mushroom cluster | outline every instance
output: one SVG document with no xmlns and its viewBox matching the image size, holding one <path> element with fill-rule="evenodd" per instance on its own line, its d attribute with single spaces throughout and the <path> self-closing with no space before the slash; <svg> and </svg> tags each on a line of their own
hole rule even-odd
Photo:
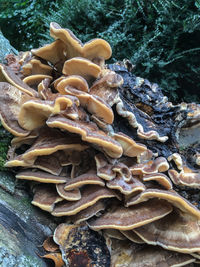
<svg viewBox="0 0 200 267">
<path fill-rule="evenodd" d="M 0 63 L 0 118 L 3 125 L 8 131 L 14 135 L 8 154 L 8 160 L 4 166 L 16 168 L 17 173 L 15 178 L 32 181 L 33 195 L 32 204 L 57 217 L 63 217 L 63 224 L 56 229 L 53 240 L 60 246 L 64 261 L 67 265 L 63 246 L 71 231 L 80 225 L 84 225 L 103 234 L 109 244 L 110 240 L 118 245 L 132 266 L 139 266 L 140 258 L 145 256 L 145 262 L 150 257 L 154 257 L 155 263 L 140 266 L 159 266 L 157 262 L 167 262 L 165 266 L 183 266 L 193 262 L 200 257 L 200 210 L 174 190 L 174 185 L 190 186 L 194 188 L 200 188 L 200 172 L 196 172 L 188 167 L 183 161 L 180 155 L 176 153 L 167 158 L 159 156 L 150 149 L 144 140 L 152 140 L 163 143 L 168 140 L 168 136 L 162 131 L 157 129 L 154 123 L 147 123 L 148 110 L 140 111 L 143 115 L 130 111 L 125 105 L 120 95 L 119 90 L 123 83 L 123 78 L 113 70 L 107 68 L 105 61 L 111 57 L 112 51 L 110 45 L 103 39 L 94 39 L 84 44 L 69 30 L 62 28 L 56 23 L 52 22 L 50 26 L 50 34 L 56 40 L 52 43 L 31 51 L 21 53 L 15 57 L 16 63 L 14 69 Z M 137 129 L 137 135 L 142 143 L 136 141 L 126 134 L 116 130 L 113 126 L 115 115 L 125 118 L 132 127 Z M 124 266 L 119 262 L 124 262 L 118 248 L 114 249 L 115 244 L 111 248 L 112 262 L 113 266 Z M 148 244 L 140 250 L 133 249 L 137 245 Z M 176 168 L 171 166 L 177 166 L 179 173 Z"/>
</svg>

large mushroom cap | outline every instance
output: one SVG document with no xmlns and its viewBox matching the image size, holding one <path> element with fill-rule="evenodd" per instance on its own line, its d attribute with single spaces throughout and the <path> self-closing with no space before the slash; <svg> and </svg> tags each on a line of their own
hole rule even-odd
<svg viewBox="0 0 200 267">
<path fill-rule="evenodd" d="M 90 91 L 86 80 L 82 77 L 78 75 L 70 75 L 70 76 L 63 78 L 56 84 L 55 85 L 55 86 L 59 93 L 64 94 L 66 94 L 66 92 L 65 88 L 68 86 L 75 88 L 78 90 L 86 92 Z"/>
<path fill-rule="evenodd" d="M 100 186 L 94 185 L 90 185 L 88 186 L 83 188 L 82 192 L 81 193 L 81 198 L 79 201 L 73 202 L 64 202 L 64 201 L 56 206 L 52 213 L 52 215 L 57 216 L 64 216 L 73 215 L 91 206 L 97 202 L 98 200 L 106 198 L 112 198 L 118 196 L 111 190 Z"/>
<path fill-rule="evenodd" d="M 101 148 L 111 157 L 115 158 L 119 158 L 122 154 L 122 149 L 121 145 L 103 132 L 98 129 L 95 124 L 78 121 L 74 121 L 70 120 L 65 117 L 57 115 L 58 116 L 53 116 L 48 119 L 46 123 L 50 127 L 63 129 L 69 132 L 78 134 L 81 136 L 82 140 L 100 147 Z"/>
<path fill-rule="evenodd" d="M 132 207 L 126 208 L 122 206 L 118 207 L 116 206 L 112 208 L 106 212 L 100 217 L 95 219 L 91 219 L 88 223 L 90 228 L 94 230 L 108 229 L 129 230 L 133 229 L 140 226 L 140 225 L 144 225 L 163 217 L 170 213 L 172 210 L 172 206 L 165 201 L 159 200 L 152 200 L 147 202 L 136 205 Z"/>
<path fill-rule="evenodd" d="M 128 199 L 125 205 L 128 207 L 134 205 L 148 200 L 152 198 L 157 198 L 165 200 L 169 202 L 176 207 L 184 212 L 185 212 L 194 216 L 199 219 L 200 219 L 200 211 L 188 201 L 179 195 L 179 194 L 172 190 L 154 189 L 147 189 L 136 196 L 132 196 L 134 197 Z"/>
<path fill-rule="evenodd" d="M 159 245 L 166 249 L 172 250 L 184 253 L 189 253 L 196 252 L 200 251 L 200 221 L 195 217 L 176 209 L 172 213 L 167 215 L 166 217 L 159 220 L 133 230 L 147 243 L 154 245 Z"/>
<path fill-rule="evenodd" d="M 89 81 L 92 79 L 96 79 L 100 75 L 101 69 L 98 65 L 87 59 L 79 57 L 75 57 L 73 58 L 68 60 L 64 62 L 62 73 L 66 75 L 77 75 L 81 76 L 88 81 Z"/>
</svg>

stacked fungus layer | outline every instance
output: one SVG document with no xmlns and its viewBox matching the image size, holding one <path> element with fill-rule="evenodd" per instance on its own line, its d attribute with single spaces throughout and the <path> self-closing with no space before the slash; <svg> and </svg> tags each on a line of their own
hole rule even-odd
<svg viewBox="0 0 200 267">
<path fill-rule="evenodd" d="M 174 153 L 166 157 L 151 150 L 148 141 L 153 141 L 163 145 L 170 139 L 166 131 L 156 126 L 155 120 L 149 120 L 153 109 L 146 104 L 137 103 L 133 111 L 121 95 L 120 90 L 124 82 L 123 78 L 113 70 L 108 69 L 104 61 L 111 57 L 112 51 L 110 45 L 103 39 L 93 39 L 84 44 L 69 30 L 61 28 L 58 24 L 53 22 L 50 26 L 50 34 L 56 41 L 37 49 L 21 53 L 15 57 L 15 68 L 0 64 L 0 116 L 3 126 L 14 136 L 8 154 L 7 167 L 13 168 L 17 171 L 16 178 L 30 181 L 33 189 L 33 197 L 32 204 L 57 217 L 63 217 L 63 223 L 58 226 L 53 236 L 55 249 L 46 258 L 52 258 L 57 266 L 68 265 L 70 261 L 69 253 L 70 245 L 77 241 L 78 229 L 87 236 L 91 228 L 104 236 L 111 253 L 112 266 L 165 266 L 183 266 L 194 262 L 200 258 L 200 210 L 176 192 L 175 184 L 200 189 L 200 172 L 187 166 L 180 154 Z M 121 131 L 116 131 L 116 118 L 123 118 L 136 135 L 136 140 Z M 155 103 L 155 107 L 176 108 L 164 98 Z M 194 106 L 189 115 L 191 120 L 198 120 L 199 106 Z M 154 84 L 151 91 L 156 94 L 158 89 Z M 137 79 L 138 86 L 145 82 L 141 78 Z M 98 259 L 95 266 L 105 266 Z M 77 244 L 75 256 L 80 257 Z M 90 264 L 92 258 L 84 256 Z M 197 152 L 196 161 L 199 166 L 199 157 Z"/>
</svg>

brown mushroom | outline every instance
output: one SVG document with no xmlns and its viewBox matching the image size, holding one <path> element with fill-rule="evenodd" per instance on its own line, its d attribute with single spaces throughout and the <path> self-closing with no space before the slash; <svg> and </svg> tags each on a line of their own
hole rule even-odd
<svg viewBox="0 0 200 267">
<path fill-rule="evenodd" d="M 118 142 L 120 143 L 123 149 L 123 155 L 131 157 L 135 157 L 139 155 L 148 149 L 147 148 L 145 145 L 137 143 L 131 138 L 128 136 L 120 132 L 113 134 L 113 138 Z"/>
<path fill-rule="evenodd" d="M 192 256 L 186 254 L 170 251 L 168 251 L 156 246 L 140 246 L 132 244 L 133 245 L 121 243 L 120 245 L 119 241 L 116 246 L 111 253 L 111 262 L 112 266 L 123 267 L 127 266 L 136 267 L 167 267 L 186 266 L 190 267 L 190 263 L 196 262 Z"/>
<path fill-rule="evenodd" d="M 50 212 L 52 212 L 54 208 L 55 204 L 63 200 L 63 198 L 58 195 L 54 187 L 50 187 L 46 185 L 38 185 L 35 189 L 34 197 L 31 203 L 36 206 L 43 210 Z"/>
<path fill-rule="evenodd" d="M 73 151 L 73 150 L 80 151 L 85 150 L 88 146 L 82 143 L 78 137 L 72 137 L 63 133 L 56 129 L 49 129 L 46 127 L 42 128 L 41 128 L 39 137 L 38 137 L 34 143 L 22 156 L 25 161 L 33 162 L 38 156 L 49 155 L 54 153 L 59 150 L 63 150 L 67 149 Z"/>
<path fill-rule="evenodd" d="M 97 201 L 96 203 L 81 211 L 75 215 L 69 217 L 69 219 L 75 223 L 76 224 L 80 224 L 80 223 L 89 219 L 105 209 L 105 203 L 101 200 Z"/>
<path fill-rule="evenodd" d="M 91 206 L 97 202 L 98 200 L 106 198 L 112 198 L 118 196 L 111 190 L 100 186 L 94 185 L 90 185 L 86 187 L 81 191 L 81 198 L 79 201 L 73 202 L 64 202 L 64 201 L 56 206 L 53 211 L 51 215 L 58 216 L 66 216 L 73 215 Z"/>
<path fill-rule="evenodd" d="M 167 215 L 166 217 L 159 220 L 143 226 L 133 230 L 142 238 L 146 243 L 154 245 L 159 245 L 166 249 L 184 253 L 189 253 L 196 252 L 200 251 L 200 226 L 198 217 L 193 216 L 186 212 L 183 212 L 175 208 L 172 213 Z"/>
<path fill-rule="evenodd" d="M 50 62 L 54 65 L 59 62 L 62 61 L 62 62 L 66 60 L 67 51 L 66 50 L 67 47 L 66 46 L 61 40 L 57 40 L 50 44 L 49 44 L 37 49 L 32 49 L 31 52 L 35 55 Z"/>
<path fill-rule="evenodd" d="M 81 187 L 88 184 L 94 184 L 101 186 L 105 186 L 105 182 L 95 174 L 97 173 L 93 171 L 90 171 L 90 172 L 83 174 L 66 182 L 64 188 L 66 191 Z"/>
<path fill-rule="evenodd" d="M 36 91 L 30 87 L 19 78 L 10 68 L 2 64 L 0 64 L 0 81 L 3 82 L 7 82 L 11 84 L 17 88 L 21 91 L 29 95 L 29 96 L 33 96 L 36 97 L 38 95 Z"/>
<path fill-rule="evenodd" d="M 151 181 L 155 181 L 163 187 L 168 190 L 172 189 L 172 184 L 170 180 L 165 174 L 159 173 L 153 173 L 151 174 L 145 174 L 142 179 L 144 182 Z"/>
<path fill-rule="evenodd" d="M 5 129 L 9 131 L 11 133 L 16 136 L 22 137 L 26 136 L 30 133 L 29 131 L 24 129 L 20 126 L 18 122 L 18 118 L 20 111 L 20 107 L 21 103 L 23 100 L 23 93 L 15 87 L 9 84 L 10 83 L 0 82 L 0 87 L 1 91 L 0 98 L 1 105 L 0 106 L 0 116 L 1 122 Z"/>
<path fill-rule="evenodd" d="M 89 88 L 86 80 L 82 77 L 78 75 L 70 75 L 70 76 L 63 78 L 58 83 L 54 85 L 59 93 L 64 94 L 66 94 L 66 92 L 65 88 L 69 86 L 81 91 L 88 92 L 89 90 Z"/>
<path fill-rule="evenodd" d="M 81 76 L 86 80 L 89 82 L 92 80 L 96 79 L 100 75 L 101 69 L 98 65 L 87 59 L 79 57 L 75 57 L 68 60 L 64 62 L 62 73 L 66 75 L 77 75 Z"/>
<path fill-rule="evenodd" d="M 177 185 L 190 187 L 193 188 L 200 188 L 200 172 L 195 170 L 193 170 L 187 167 L 188 166 L 183 166 L 181 171 L 179 174 L 176 170 L 170 169 L 168 172 L 169 176 L 173 182 L 173 183 Z"/>
<path fill-rule="evenodd" d="M 115 189 L 120 191 L 121 193 L 125 195 L 129 195 L 133 193 L 138 193 L 145 190 L 145 188 L 144 184 L 137 179 L 133 177 L 128 181 L 125 181 L 121 175 L 120 174 L 116 174 L 118 175 L 113 179 L 110 181 L 106 183 L 106 186 L 111 189 Z"/>
<path fill-rule="evenodd" d="M 61 111 L 65 111 L 66 114 L 67 112 L 67 108 L 69 108 L 76 103 L 78 103 L 76 98 L 69 96 L 60 96 L 58 95 L 55 99 L 54 101 L 35 99 L 29 100 L 24 103 L 21 107 L 18 118 L 18 121 L 21 126 L 22 127 L 27 130 L 33 130 L 44 125 L 47 118 L 51 115 L 60 113 Z"/>
<path fill-rule="evenodd" d="M 62 184 L 66 182 L 67 178 L 65 177 L 54 175 L 41 171 L 33 171 L 30 169 L 31 170 L 27 170 L 19 172 L 16 176 L 17 179 L 21 179 L 35 181 L 43 183 L 49 183 Z"/>
<path fill-rule="evenodd" d="M 172 206 L 165 201 L 161 200 L 150 200 L 150 201 L 143 203 L 138 204 L 128 208 L 121 206 L 115 206 L 110 209 L 98 218 L 89 220 L 88 223 L 89 227 L 93 230 L 109 229 L 130 230 L 143 225 L 147 224 L 151 222 L 159 219 L 169 214 L 172 210 Z"/>
<path fill-rule="evenodd" d="M 197 217 L 198 218 L 200 218 L 200 211 L 194 206 L 189 202 L 173 190 L 153 189 L 146 189 L 146 190 L 142 192 L 138 195 L 128 199 L 128 200 L 125 204 L 125 206 L 130 207 L 130 206 L 138 204 L 148 200 L 152 198 L 157 198 L 165 200 L 169 202 L 174 206 L 186 213 L 190 214 Z"/>
<path fill-rule="evenodd" d="M 26 76 L 38 74 L 51 75 L 52 73 L 53 68 L 50 66 L 46 64 L 44 64 L 39 60 L 34 58 L 32 59 L 22 66 L 22 72 L 24 76 Z"/>
<path fill-rule="evenodd" d="M 100 98 L 96 96 L 93 96 L 85 92 L 81 91 L 78 90 L 71 87 L 66 87 L 65 90 L 67 94 L 77 97 L 79 99 L 81 106 L 87 109 L 89 113 L 93 114 L 94 115 L 101 120 L 109 124 L 111 124 L 112 123 L 114 119 L 114 115 L 111 107 L 104 101 Z"/>
<path fill-rule="evenodd" d="M 111 169 L 113 169 L 113 165 L 109 163 L 104 155 L 105 154 L 100 154 L 95 155 L 96 166 L 97 172 L 97 176 L 101 177 L 103 179 L 108 181 L 114 179 L 116 177 L 116 173 Z"/>
<path fill-rule="evenodd" d="M 45 79 L 49 79 L 52 80 L 52 76 L 41 74 L 36 74 L 28 76 L 23 79 L 23 82 L 36 90 L 40 82 Z"/>
<path fill-rule="evenodd" d="M 115 158 L 119 158 L 120 157 L 122 153 L 122 149 L 121 145 L 114 140 L 103 132 L 98 129 L 96 125 L 91 123 L 80 121 L 74 121 L 70 120 L 65 117 L 58 115 L 57 116 L 53 116 L 49 118 L 46 122 L 48 126 L 54 128 L 54 127 L 58 128 L 63 129 L 69 132 L 78 134 L 81 136 L 82 140 L 100 147 L 106 153 L 111 157 Z"/>
<path fill-rule="evenodd" d="M 64 199 L 70 201 L 77 201 L 81 199 L 81 193 L 79 189 L 77 188 L 67 191 L 65 191 L 64 186 L 65 188 L 65 184 L 57 184 L 56 187 L 57 192 L 59 195 L 60 196 Z"/>
<path fill-rule="evenodd" d="M 81 41 L 68 29 L 61 28 L 60 25 L 54 22 L 51 22 L 50 27 L 50 34 L 53 38 L 62 40 L 65 44 L 67 48 L 67 57 L 70 58 L 78 56 L 80 56 L 91 59 L 91 60 L 97 58 L 109 59 L 111 57 L 112 51 L 110 46 L 105 40 L 101 39 L 94 39 L 88 42 L 83 45 Z"/>
</svg>

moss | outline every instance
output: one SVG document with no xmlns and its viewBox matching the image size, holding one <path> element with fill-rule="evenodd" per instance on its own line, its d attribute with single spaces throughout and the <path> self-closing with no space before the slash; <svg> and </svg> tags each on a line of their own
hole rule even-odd
<svg viewBox="0 0 200 267">
<path fill-rule="evenodd" d="M 7 152 L 12 138 L 12 136 L 9 132 L 4 129 L 1 123 L 0 124 L 0 141 L 1 139 L 0 144 L 0 171 L 6 170 L 6 168 L 4 166 L 6 159 Z"/>
</svg>

